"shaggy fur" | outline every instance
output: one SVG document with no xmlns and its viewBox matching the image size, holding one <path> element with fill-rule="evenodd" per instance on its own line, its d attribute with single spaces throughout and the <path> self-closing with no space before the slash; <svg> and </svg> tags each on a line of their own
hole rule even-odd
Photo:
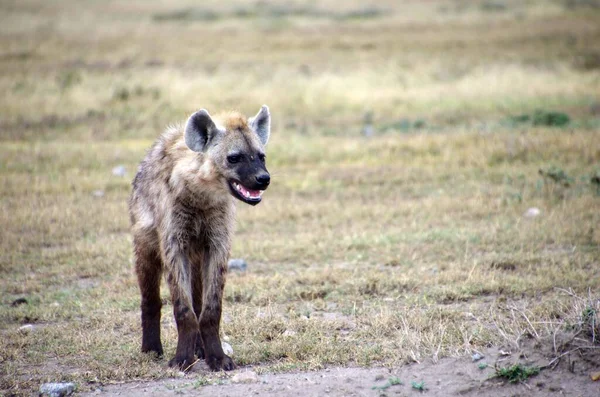
<svg viewBox="0 0 600 397">
<path fill-rule="evenodd" d="M 235 215 L 234 197 L 253 205 L 260 202 L 260 198 L 240 196 L 234 189 L 235 183 L 255 192 L 264 191 L 270 180 L 264 161 L 264 149 L 270 129 L 270 113 L 264 105 L 260 112 L 253 118 L 248 120 L 239 113 L 231 112 L 213 118 L 204 110 L 194 113 L 184 126 L 171 127 L 156 142 L 140 165 L 133 183 L 133 190 L 130 200 L 130 213 L 134 243 L 135 267 L 141 293 L 142 351 L 163 354 L 160 336 L 160 277 L 164 273 L 169 286 L 178 333 L 177 350 L 169 365 L 187 369 L 195 360 L 193 355 L 204 358 L 212 370 L 232 370 L 235 366 L 233 361 L 223 353 L 219 335 L 222 299 Z"/>
</svg>

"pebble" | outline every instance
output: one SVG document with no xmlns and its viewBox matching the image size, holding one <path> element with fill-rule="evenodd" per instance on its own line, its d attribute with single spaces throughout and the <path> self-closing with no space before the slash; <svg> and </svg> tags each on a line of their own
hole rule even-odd
<svg viewBox="0 0 600 397">
<path fill-rule="evenodd" d="M 541 214 L 541 210 L 540 209 L 535 207 L 532 207 L 526 210 L 523 216 L 529 218 L 533 218 L 538 216 Z"/>
<path fill-rule="evenodd" d="M 296 332 L 292 330 L 287 329 L 283 332 L 282 336 L 291 337 L 296 335 Z"/>
<path fill-rule="evenodd" d="M 75 383 L 45 383 L 40 386 L 40 395 L 47 395 L 51 397 L 57 397 L 68 396 L 72 394 L 75 390 Z"/>
<path fill-rule="evenodd" d="M 480 360 L 484 358 L 485 357 L 481 354 L 479 353 L 475 353 L 473 354 L 472 355 L 472 361 L 475 362 Z"/>
<path fill-rule="evenodd" d="M 116 176 L 122 177 L 126 175 L 126 168 L 122 165 L 118 165 L 112 169 L 112 174 Z"/>
<path fill-rule="evenodd" d="M 253 371 L 246 371 L 238 373 L 231 378 L 231 382 L 234 383 L 254 383 L 259 381 L 259 378 L 257 374 Z"/>
<path fill-rule="evenodd" d="M 229 356 L 233 355 L 234 352 L 232 346 L 228 343 L 224 341 L 221 342 L 222 348 L 224 353 Z"/>
<path fill-rule="evenodd" d="M 243 259 L 230 259 L 228 263 L 228 270 L 246 271 L 248 266 L 246 261 Z"/>
<path fill-rule="evenodd" d="M 26 324 L 22 326 L 18 328 L 18 330 L 24 333 L 28 333 L 34 330 L 34 326 L 31 324 Z"/>
</svg>

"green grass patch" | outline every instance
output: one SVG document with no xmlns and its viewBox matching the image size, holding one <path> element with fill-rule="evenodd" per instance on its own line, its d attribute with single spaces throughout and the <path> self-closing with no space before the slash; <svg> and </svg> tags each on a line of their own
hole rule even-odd
<svg viewBox="0 0 600 397">
<path fill-rule="evenodd" d="M 540 372 L 540 368 L 536 366 L 529 366 L 521 364 L 515 364 L 510 366 L 504 367 L 497 367 L 495 370 L 495 377 L 506 380 L 511 383 L 525 382 L 526 380 L 539 374 Z"/>
</svg>

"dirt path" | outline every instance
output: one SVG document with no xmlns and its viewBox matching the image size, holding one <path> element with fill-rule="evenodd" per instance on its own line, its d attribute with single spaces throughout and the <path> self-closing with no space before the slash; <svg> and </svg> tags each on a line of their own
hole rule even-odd
<svg viewBox="0 0 600 397">
<path fill-rule="evenodd" d="M 186 395 L 227 396 L 236 397 L 256 395 L 263 396 L 413 396 L 421 394 L 429 396 L 488 396 L 492 397 L 509 396 L 570 396 L 593 397 L 600 396 L 600 382 L 593 382 L 589 376 L 589 366 L 575 365 L 571 373 L 564 364 L 552 370 L 546 369 L 526 383 L 510 384 L 492 376 L 494 372 L 492 366 L 481 370 L 478 364 L 485 363 L 493 365 L 497 360 L 502 367 L 516 361 L 532 365 L 545 365 L 541 358 L 521 352 L 505 356 L 497 348 L 484 352 L 485 357 L 476 363 L 469 357 L 441 359 L 438 363 L 426 362 L 394 368 L 329 368 L 322 371 L 256 375 L 251 368 L 238 369 L 225 379 L 216 378 L 208 384 L 202 380 L 211 374 L 203 368 L 197 369 L 181 378 L 149 382 L 138 382 L 105 386 L 85 395 L 118 396 L 155 396 Z M 413 388 L 412 383 L 424 382 L 426 390 L 422 392 Z M 400 380 L 402 384 L 389 385 L 389 379 Z"/>
</svg>

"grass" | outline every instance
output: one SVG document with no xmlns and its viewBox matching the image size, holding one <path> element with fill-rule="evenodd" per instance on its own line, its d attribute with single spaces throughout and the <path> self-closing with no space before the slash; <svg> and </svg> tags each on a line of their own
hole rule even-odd
<svg viewBox="0 0 600 397">
<path fill-rule="evenodd" d="M 196 11 L 185 2 L 77 3 L 77 18 L 73 18 L 74 3 L 12 2 L 0 4 L 0 190 L 0 394 L 30 395 L 45 381 L 74 381 L 84 392 L 95 384 L 176 376 L 165 364 L 140 353 L 139 295 L 132 265 L 132 251 L 126 203 L 137 164 L 160 131 L 202 106 L 214 111 L 232 106 L 253 115 L 262 103 L 269 104 L 275 121 L 267 158 L 274 182 L 257 208 L 238 206 L 238 224 L 232 256 L 246 259 L 249 270 L 228 275 L 222 329 L 233 348 L 235 361 L 259 372 L 322 368 L 333 365 L 392 365 L 464 354 L 493 345 L 518 345 L 523 335 L 539 338 L 574 329 L 597 344 L 598 326 L 600 215 L 597 178 L 600 155 L 599 141 L 600 69 L 583 59 L 593 59 L 600 36 L 600 11 L 581 2 L 458 2 L 438 1 L 383 2 L 371 10 L 387 10 L 368 17 L 359 3 L 298 3 L 276 15 L 246 16 L 240 11 L 254 9 L 246 2 L 232 2 L 227 8 L 211 1 Z M 167 357 L 174 353 L 177 333 L 164 287 L 163 340 Z M 540 216 L 526 219 L 522 214 L 530 207 L 540 208 Z M 111 169 L 124 165 L 126 176 L 114 176 Z M 185 23 L 172 17 L 191 9 Z M 373 125 L 371 137 L 361 135 L 366 123 Z M 23 324 L 34 324 L 29 332 L 18 330 Z M 10 305 L 21 297 L 27 304 Z"/>
<path fill-rule="evenodd" d="M 424 381 L 416 382 L 418 381 L 413 381 L 412 380 L 411 385 L 413 389 L 421 392 L 425 392 L 427 389 L 427 387 L 425 385 Z"/>
<path fill-rule="evenodd" d="M 385 390 L 393 386 L 400 385 L 404 384 L 403 383 L 398 377 L 390 377 L 386 383 L 380 386 L 373 386 L 372 389 L 375 390 Z"/>
<path fill-rule="evenodd" d="M 538 375 L 540 372 L 540 368 L 535 366 L 530 366 L 519 364 L 515 364 L 510 366 L 504 367 L 497 367 L 495 370 L 495 376 L 502 379 L 506 380 L 512 383 L 524 382 L 531 377 Z"/>
</svg>

